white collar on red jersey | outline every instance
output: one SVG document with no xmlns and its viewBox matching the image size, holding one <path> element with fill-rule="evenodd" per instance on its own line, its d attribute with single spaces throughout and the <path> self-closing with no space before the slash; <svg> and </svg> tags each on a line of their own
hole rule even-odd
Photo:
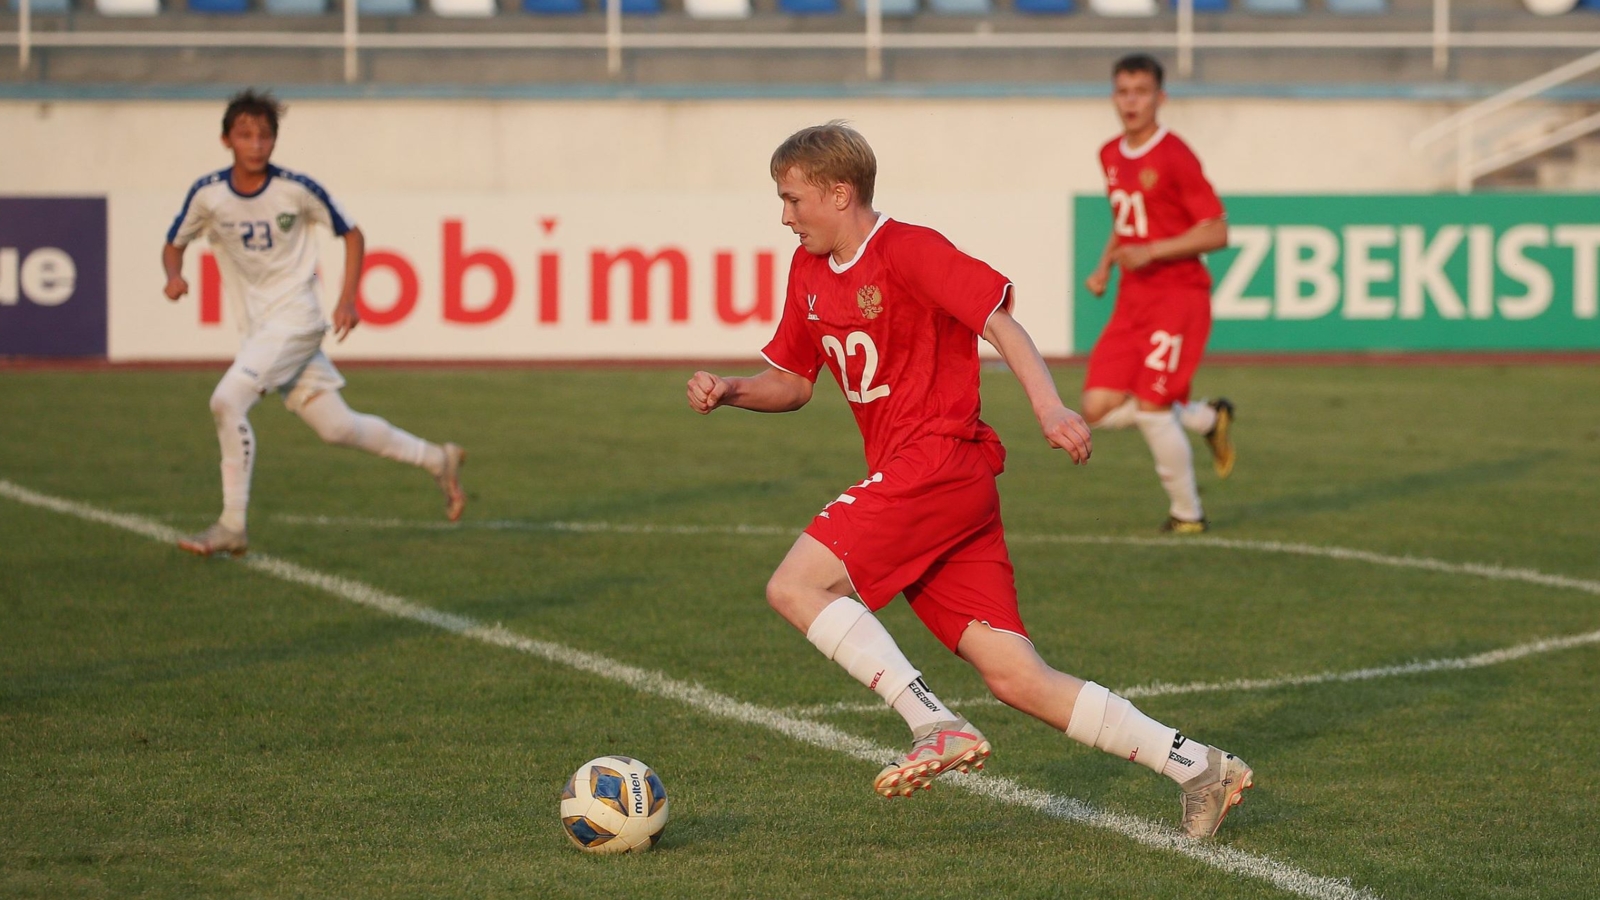
<svg viewBox="0 0 1600 900">
<path fill-rule="evenodd" d="M 1161 142 L 1169 132 L 1165 126 L 1161 126 L 1152 137 L 1137 149 L 1130 148 L 1124 135 L 1119 144 L 1119 151 L 1126 159 L 1138 159 L 1145 155 Z"/>
<path fill-rule="evenodd" d="M 848 262 L 841 265 L 835 263 L 830 252 L 828 256 L 828 265 L 835 274 L 841 274 L 850 269 L 862 256 L 873 237 L 883 225 L 890 220 L 886 214 L 880 213 L 872 229 L 862 243 L 853 257 Z"/>
</svg>

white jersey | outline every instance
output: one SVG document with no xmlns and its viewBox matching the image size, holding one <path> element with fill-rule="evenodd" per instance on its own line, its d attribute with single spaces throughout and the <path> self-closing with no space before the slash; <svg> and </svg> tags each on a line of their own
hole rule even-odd
<svg viewBox="0 0 1600 900">
<path fill-rule="evenodd" d="M 269 164 L 265 185 L 248 196 L 233 189 L 228 168 L 202 177 L 191 188 L 166 237 L 169 244 L 182 248 L 204 233 L 217 258 L 225 292 L 243 332 L 250 333 L 269 323 L 286 331 L 319 331 L 327 328 L 317 291 L 317 249 L 311 226 L 318 223 L 328 226 L 336 236 L 342 236 L 356 226 L 320 185 L 304 175 Z"/>
</svg>

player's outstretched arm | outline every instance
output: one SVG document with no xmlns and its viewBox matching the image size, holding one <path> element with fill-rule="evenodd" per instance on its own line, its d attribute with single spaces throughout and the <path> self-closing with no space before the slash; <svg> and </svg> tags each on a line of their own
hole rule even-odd
<svg viewBox="0 0 1600 900">
<path fill-rule="evenodd" d="M 996 348 L 1020 382 L 1038 419 L 1043 435 L 1050 444 L 1067 452 L 1076 464 L 1088 463 L 1093 448 L 1088 424 L 1078 413 L 1065 407 L 1046 364 L 1026 330 L 1003 308 L 992 314 L 985 328 L 983 337 Z"/>
<path fill-rule="evenodd" d="M 1174 237 L 1141 244 L 1121 245 L 1114 250 L 1115 262 L 1126 271 L 1136 270 L 1157 261 L 1170 261 L 1191 258 L 1226 247 L 1228 243 L 1228 232 L 1226 219 L 1214 218 L 1199 222 L 1183 233 Z"/>
<path fill-rule="evenodd" d="M 1095 269 L 1087 276 L 1085 284 L 1087 288 L 1096 298 L 1103 295 L 1107 287 L 1113 263 L 1113 255 L 1117 245 L 1117 238 L 1114 231 L 1109 237 Z"/>
<path fill-rule="evenodd" d="M 703 415 L 721 406 L 732 406 L 760 412 L 786 412 L 798 409 L 811 400 L 813 385 L 807 378 L 780 369 L 770 368 L 754 376 L 726 378 L 704 371 L 697 371 L 687 384 L 687 397 L 691 409 Z"/>
<path fill-rule="evenodd" d="M 187 282 L 181 275 L 182 264 L 185 248 L 168 243 L 164 245 L 162 253 L 163 268 L 166 276 L 165 295 L 170 301 L 176 301 L 188 291 L 189 287 Z"/>
<path fill-rule="evenodd" d="M 336 339 L 341 342 L 360 321 L 356 303 L 359 292 L 359 285 L 363 269 L 364 257 L 364 236 L 359 228 L 352 228 L 343 235 L 345 250 L 345 267 L 340 297 L 333 314 L 333 323 Z"/>
</svg>

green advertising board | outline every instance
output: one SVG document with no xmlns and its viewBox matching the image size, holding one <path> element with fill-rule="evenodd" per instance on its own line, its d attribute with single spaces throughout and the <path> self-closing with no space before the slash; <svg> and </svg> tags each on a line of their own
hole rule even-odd
<svg viewBox="0 0 1600 900">
<path fill-rule="evenodd" d="M 1207 349 L 1222 352 L 1600 350 L 1600 195 L 1496 195 L 1240 196 L 1226 197 L 1231 246 L 1206 257 L 1213 279 L 1213 330 Z M 1074 350 L 1086 355 L 1108 320 L 1117 283 L 1115 276 L 1105 298 L 1095 299 L 1083 286 L 1083 278 L 1094 269 L 1111 229 L 1109 204 L 1103 194 L 1074 198 Z"/>
</svg>

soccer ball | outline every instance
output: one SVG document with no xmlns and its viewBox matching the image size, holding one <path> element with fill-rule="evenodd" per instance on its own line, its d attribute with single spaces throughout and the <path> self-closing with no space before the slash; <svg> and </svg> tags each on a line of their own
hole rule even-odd
<svg viewBox="0 0 1600 900">
<path fill-rule="evenodd" d="M 651 849 L 659 839 L 668 819 L 668 798 L 660 779 L 651 768 L 642 762 L 623 756 L 605 756 L 588 761 L 576 771 L 561 792 L 560 815 L 566 833 L 576 846 L 587 852 L 605 854 Z"/>
</svg>

